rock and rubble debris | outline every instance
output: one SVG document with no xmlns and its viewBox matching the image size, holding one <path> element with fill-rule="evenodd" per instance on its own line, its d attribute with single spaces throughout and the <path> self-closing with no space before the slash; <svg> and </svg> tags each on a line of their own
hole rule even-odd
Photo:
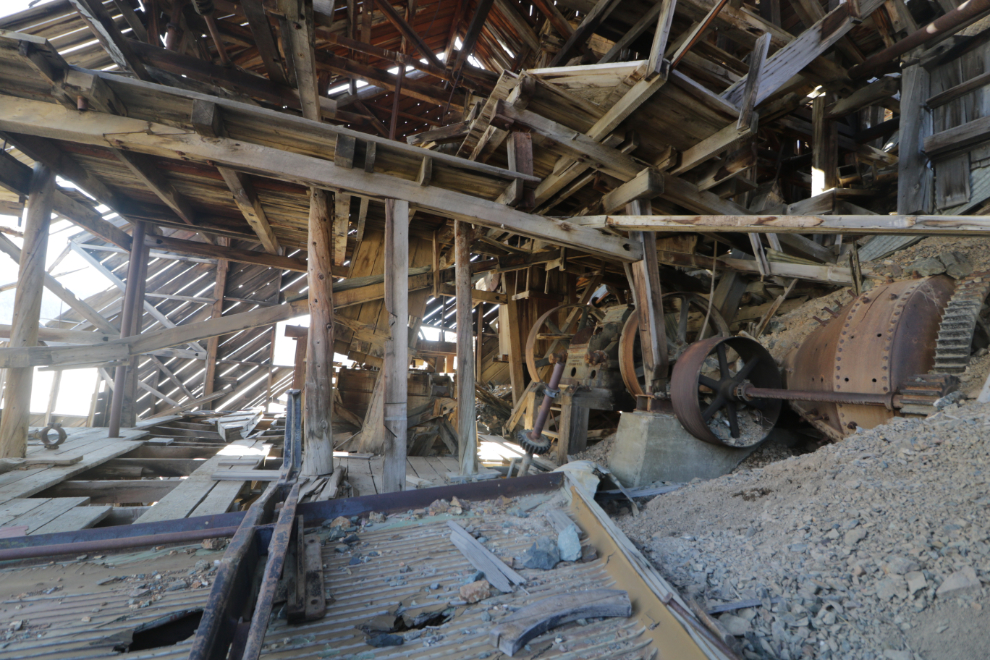
<svg viewBox="0 0 990 660">
<path fill-rule="evenodd" d="M 639 515 L 620 518 L 618 523 L 672 583 L 710 608 L 743 599 L 759 599 L 762 604 L 723 615 L 723 625 L 741 638 L 744 658 L 820 658 L 942 660 L 990 657 L 985 625 L 990 624 L 990 521 L 985 514 L 990 500 L 990 404 L 952 405 L 926 419 L 895 418 L 891 423 L 804 455 L 687 486 L 653 499 Z M 942 635 L 951 626 L 955 635 Z"/>
</svg>

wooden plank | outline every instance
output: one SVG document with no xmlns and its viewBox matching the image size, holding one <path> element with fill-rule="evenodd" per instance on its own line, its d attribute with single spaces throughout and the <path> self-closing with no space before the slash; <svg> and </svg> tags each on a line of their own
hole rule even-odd
<svg viewBox="0 0 990 660">
<path fill-rule="evenodd" d="M 11 483 L 0 484 L 0 503 L 21 497 L 29 497 L 102 463 L 132 450 L 140 445 L 134 441 L 147 432 L 130 429 L 121 429 L 124 439 L 111 439 L 105 437 L 106 429 L 92 429 L 99 436 L 92 438 L 98 448 L 84 452 L 82 461 L 68 466 L 58 466 L 29 472 L 28 476 Z M 68 458 L 78 450 L 70 447 L 60 451 Z M 10 474 L 0 476 L 0 482 Z M 39 447 L 38 452 L 47 450 Z"/>
<path fill-rule="evenodd" d="M 931 234 L 964 236 L 971 235 L 987 235 L 990 231 L 990 218 L 980 216 L 919 215 L 751 215 L 747 216 L 731 215 L 605 216 L 595 217 L 594 221 L 623 230 L 678 231 L 781 233 L 793 232 L 802 233 L 840 233 L 857 235 L 872 234 L 891 234 L 896 235 Z"/>
<path fill-rule="evenodd" d="M 12 500 L 0 505 L 0 527 L 5 526 L 18 517 L 40 506 L 47 501 L 45 498 L 21 498 Z"/>
<path fill-rule="evenodd" d="M 475 539 L 459 525 L 453 521 L 448 521 L 448 526 L 451 530 L 450 540 L 462 553 L 475 568 L 483 572 L 489 583 L 497 589 L 505 593 L 510 593 L 514 590 L 512 584 L 525 584 L 525 579 L 510 568 Z"/>
<path fill-rule="evenodd" d="M 223 468 L 218 464 L 222 458 L 253 456 L 261 461 L 267 453 L 267 446 L 255 440 L 240 440 L 224 447 L 213 457 L 204 462 L 202 466 L 139 518 L 136 522 L 155 522 L 186 517 L 192 514 L 207 497 L 214 488 L 220 486 L 213 479 L 213 473 Z M 213 510 L 209 513 L 221 513 L 226 512 L 238 492 L 231 493 L 226 489 L 217 500 L 226 500 L 226 506 L 216 506 L 220 502 L 212 501 L 210 505 Z M 237 483 L 237 491 L 242 484 Z"/>
<path fill-rule="evenodd" d="M 92 527 L 110 515 L 114 507 L 107 505 L 97 505 L 93 506 L 77 506 L 73 508 L 32 532 L 28 534 L 49 534 L 74 531 Z"/>
<path fill-rule="evenodd" d="M 167 478 L 163 479 L 148 479 L 128 480 L 124 479 L 76 481 L 68 480 L 56 484 L 46 491 L 46 495 L 57 497 L 89 497 L 92 503 L 120 504 L 149 503 L 161 501 L 172 490 L 185 480 L 178 478 Z"/>
<path fill-rule="evenodd" d="M 27 526 L 25 534 L 30 535 L 40 528 L 51 522 L 74 507 L 87 505 L 91 501 L 89 497 L 64 497 L 48 499 L 44 504 L 25 513 L 11 521 L 10 526 Z"/>
<path fill-rule="evenodd" d="M 355 491 L 354 496 L 373 495 L 378 493 L 371 471 L 370 461 L 357 459 L 340 459 L 345 464 L 347 471 L 347 480 Z"/>
<path fill-rule="evenodd" d="M 280 478 L 281 470 L 221 470 L 213 473 L 212 478 L 215 481 L 276 481 Z"/>
<path fill-rule="evenodd" d="M 407 459 L 410 464 L 414 466 L 419 477 L 427 480 L 436 486 L 446 485 L 446 481 L 440 472 L 435 469 L 432 463 L 428 458 L 420 456 L 411 456 Z"/>
</svg>

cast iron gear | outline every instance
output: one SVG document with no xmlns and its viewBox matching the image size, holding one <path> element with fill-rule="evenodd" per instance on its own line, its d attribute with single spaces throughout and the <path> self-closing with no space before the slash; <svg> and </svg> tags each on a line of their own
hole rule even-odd
<svg viewBox="0 0 990 660">
<path fill-rule="evenodd" d="M 551 439 L 545 435 L 541 435 L 539 439 L 534 441 L 529 436 L 529 431 L 523 430 L 518 433 L 517 440 L 524 450 L 535 455 L 542 455 L 547 453 L 551 447 Z"/>
<path fill-rule="evenodd" d="M 959 373 L 964 372 L 969 363 L 974 337 L 980 324 L 985 328 L 985 322 L 980 319 L 986 297 L 990 292 L 990 271 L 982 271 L 971 275 L 958 281 L 953 294 L 943 311 L 936 344 L 935 363 L 932 373 Z"/>
</svg>

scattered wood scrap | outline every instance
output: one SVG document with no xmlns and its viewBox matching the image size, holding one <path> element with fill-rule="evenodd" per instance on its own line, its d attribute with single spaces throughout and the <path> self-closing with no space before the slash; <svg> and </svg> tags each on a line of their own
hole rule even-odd
<svg viewBox="0 0 990 660">
<path fill-rule="evenodd" d="M 513 584 L 525 584 L 526 579 L 508 566 L 480 543 L 462 527 L 453 521 L 448 521 L 448 526 L 452 531 L 450 539 L 453 543 L 476 569 L 482 571 L 491 585 L 503 592 L 508 593 L 513 591 Z"/>
</svg>

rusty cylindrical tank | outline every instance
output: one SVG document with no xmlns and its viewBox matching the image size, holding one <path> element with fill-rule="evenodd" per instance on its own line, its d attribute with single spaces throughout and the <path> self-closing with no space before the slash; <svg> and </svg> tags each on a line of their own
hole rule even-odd
<svg viewBox="0 0 990 660">
<path fill-rule="evenodd" d="M 942 312 L 953 292 L 953 281 L 945 275 L 879 285 L 850 302 L 826 325 L 815 330 L 784 361 L 784 376 L 787 389 L 821 391 L 889 394 L 904 386 L 910 377 L 928 372 L 934 365 L 935 348 Z M 894 410 L 879 406 L 817 402 L 791 401 L 791 405 L 799 414 L 832 439 L 839 440 L 861 428 L 869 429 L 884 423 L 894 416 Z"/>
</svg>

